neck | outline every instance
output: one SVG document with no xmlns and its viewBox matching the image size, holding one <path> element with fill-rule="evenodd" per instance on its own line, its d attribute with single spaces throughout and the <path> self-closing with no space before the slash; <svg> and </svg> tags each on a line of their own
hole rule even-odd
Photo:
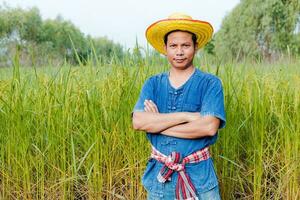
<svg viewBox="0 0 300 200">
<path fill-rule="evenodd" d="M 191 75 L 191 73 L 192 75 L 195 69 L 195 68 L 193 65 L 189 67 L 184 69 L 173 68 L 173 66 L 170 70 L 170 77 L 186 77 Z"/>
</svg>

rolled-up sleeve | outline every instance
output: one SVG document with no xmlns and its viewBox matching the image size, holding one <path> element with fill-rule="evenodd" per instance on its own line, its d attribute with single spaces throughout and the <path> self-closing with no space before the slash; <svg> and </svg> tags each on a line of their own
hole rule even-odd
<svg viewBox="0 0 300 200">
<path fill-rule="evenodd" d="M 226 115 L 224 105 L 224 97 L 222 83 L 220 79 L 216 77 L 211 79 L 210 79 L 207 86 L 207 89 L 204 94 L 202 101 L 201 110 L 200 114 L 202 115 L 200 116 L 212 116 L 216 117 L 220 120 L 220 124 L 219 129 L 224 128 L 226 124 Z"/>
</svg>

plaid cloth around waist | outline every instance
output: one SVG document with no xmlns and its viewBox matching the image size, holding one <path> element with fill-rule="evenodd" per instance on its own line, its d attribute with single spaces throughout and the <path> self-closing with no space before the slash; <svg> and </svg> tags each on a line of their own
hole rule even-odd
<svg viewBox="0 0 300 200">
<path fill-rule="evenodd" d="M 151 157 L 152 158 L 164 164 L 157 177 L 159 182 L 164 183 L 167 181 L 171 181 L 171 176 L 174 172 L 178 172 L 178 179 L 176 185 L 175 196 L 176 194 L 176 200 L 198 200 L 196 193 L 196 190 L 188 175 L 185 170 L 185 164 L 190 163 L 197 163 L 206 160 L 210 158 L 209 148 L 207 147 L 193 153 L 185 157 L 181 161 L 181 157 L 180 153 L 176 152 L 172 152 L 169 156 L 164 155 L 152 146 L 152 150 Z"/>
</svg>

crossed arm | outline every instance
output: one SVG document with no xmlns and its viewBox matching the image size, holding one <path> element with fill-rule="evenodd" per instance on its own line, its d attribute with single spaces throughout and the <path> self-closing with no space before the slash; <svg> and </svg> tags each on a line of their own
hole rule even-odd
<svg viewBox="0 0 300 200">
<path fill-rule="evenodd" d="M 159 133 L 170 136 L 174 137 L 190 139 L 199 138 L 206 136 L 211 136 L 215 135 L 217 131 L 221 121 L 217 118 L 212 116 L 202 116 L 198 113 L 188 112 L 166 113 L 159 113 L 158 109 L 154 102 L 150 100 L 145 100 L 144 104 L 144 108 L 145 112 L 134 112 L 132 120 L 133 120 L 133 128 L 136 130 L 142 130 L 151 133 L 155 134 Z"/>
</svg>

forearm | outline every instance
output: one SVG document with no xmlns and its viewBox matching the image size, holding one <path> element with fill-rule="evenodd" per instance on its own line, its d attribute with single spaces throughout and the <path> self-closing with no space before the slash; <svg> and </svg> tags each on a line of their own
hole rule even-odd
<svg viewBox="0 0 300 200">
<path fill-rule="evenodd" d="M 140 130 L 152 133 L 158 133 L 163 131 L 169 128 L 189 121 L 188 115 L 187 114 L 183 112 L 171 113 L 162 113 L 142 112 L 134 112 L 133 115 L 133 128 L 137 130 Z"/>
<path fill-rule="evenodd" d="M 183 124 L 178 125 L 174 126 L 162 131 L 161 134 L 180 138 L 192 139 L 199 138 L 207 136 L 212 136 L 216 134 L 219 126 L 220 120 L 214 117 L 201 117 L 200 119 Z"/>
</svg>

